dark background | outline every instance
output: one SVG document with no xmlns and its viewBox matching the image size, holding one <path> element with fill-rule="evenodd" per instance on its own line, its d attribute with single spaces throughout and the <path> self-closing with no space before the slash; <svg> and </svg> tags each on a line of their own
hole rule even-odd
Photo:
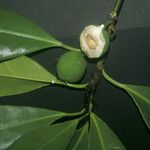
<svg viewBox="0 0 150 150">
<path fill-rule="evenodd" d="M 105 65 L 107 72 L 115 79 L 119 81 L 132 84 L 145 85 L 150 86 L 150 11 L 150 0 L 125 0 L 120 16 L 117 28 L 118 30 L 118 35 L 116 41 L 112 42 L 108 58 Z M 14 10 L 23 15 L 29 18 L 40 25 L 44 29 L 56 38 L 68 44 L 79 47 L 78 38 L 79 34 L 86 25 L 93 24 L 102 24 L 107 19 L 108 15 L 112 8 L 114 1 L 112 0 L 0 0 L 0 6 L 2 6 Z M 98 88 L 96 95 L 96 101 L 97 107 L 96 112 L 113 130 L 124 144 L 128 150 L 150 150 L 150 133 L 146 127 L 136 107 L 130 97 L 123 91 L 114 87 L 106 81 L 102 80 Z M 52 86 L 25 94 L 14 96 L 0 98 L 0 104 L 22 105 L 29 106 L 33 106 L 52 109 L 61 111 L 72 112 L 78 111 L 82 109 L 84 92 L 79 90 L 76 90 L 53 86 Z M 31 56 L 50 71 L 56 73 L 55 67 L 58 59 L 65 51 L 57 48 L 44 52 L 40 54 Z M 88 64 L 88 69 L 85 80 L 88 80 L 92 68 L 92 64 Z"/>
</svg>

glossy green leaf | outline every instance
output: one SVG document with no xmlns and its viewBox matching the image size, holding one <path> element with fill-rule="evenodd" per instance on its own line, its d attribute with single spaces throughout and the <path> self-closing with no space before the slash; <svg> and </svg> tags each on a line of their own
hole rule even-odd
<svg viewBox="0 0 150 150">
<path fill-rule="evenodd" d="M 0 106 L 0 150 L 10 149 L 11 150 L 22 150 L 26 149 L 46 150 L 52 149 L 59 150 L 78 150 L 83 149 L 88 150 L 99 149 L 103 150 L 116 149 L 125 150 L 124 146 L 121 143 L 117 137 L 107 125 L 98 117 L 92 113 L 91 117 L 90 130 L 89 128 L 89 124 L 84 125 L 81 129 L 75 130 L 78 122 L 78 119 L 62 123 L 52 124 L 51 123 L 60 118 L 64 116 L 74 116 L 83 113 L 82 111 L 78 113 L 71 113 L 71 114 L 43 109 L 27 107 L 5 106 Z"/>
<path fill-rule="evenodd" d="M 61 46 L 63 44 L 62 43 L 56 40 L 37 25 L 31 21 L 24 17 L 19 15 L 16 13 L 12 11 L 2 8 L 0 8 L 0 61 L 3 60 L 10 59 L 8 58 L 13 58 L 18 56 L 23 55 L 37 51 L 44 48 L 57 46 Z"/>
<path fill-rule="evenodd" d="M 130 94 L 137 106 L 143 118 L 149 129 L 150 129 L 150 87 L 139 86 L 131 85 L 125 85 L 125 88 L 124 89 Z"/>
<path fill-rule="evenodd" d="M 12 60 L 6 61 L 2 63 L 0 63 L 0 96 L 5 96 L 19 94 L 23 93 L 36 89 L 49 85 L 49 83 L 56 80 L 56 77 L 51 74 L 47 71 L 41 66 L 37 63 L 31 59 L 25 56 L 23 56 Z"/>
<path fill-rule="evenodd" d="M 11 150 L 27 150 L 25 149 L 32 150 L 48 150 L 52 149 L 59 150 L 66 150 L 67 147 L 74 133 L 77 123 L 77 121 L 71 121 L 67 122 L 61 123 L 55 125 L 51 125 L 43 128 L 39 128 L 28 133 L 23 136 L 12 144 L 8 149 Z"/>
<path fill-rule="evenodd" d="M 67 150 L 88 150 L 88 126 L 86 123 L 86 125 L 79 129 L 75 131 L 75 132 L 69 146 Z"/>
<path fill-rule="evenodd" d="M 47 86 L 50 84 L 59 84 L 67 86 L 74 88 L 85 88 L 87 84 L 71 84 L 63 82 L 59 80 L 53 75 L 42 67 L 41 65 L 37 63 L 33 60 L 25 56 L 23 56 L 12 60 L 6 61 L 2 63 L 0 63 L 0 96 L 6 96 L 19 94 L 31 91 L 42 87 Z"/>
<path fill-rule="evenodd" d="M 128 92 L 130 96 L 131 96 L 139 110 L 145 122 L 149 129 L 150 129 L 150 87 L 142 86 L 132 85 L 119 83 L 119 82 L 115 80 L 110 77 L 103 71 L 103 76 L 110 82 L 116 86 L 123 89 Z"/>
<path fill-rule="evenodd" d="M 80 50 L 69 46 L 62 43 L 55 39 L 50 35 L 46 32 L 39 26 L 25 17 L 22 16 L 12 11 L 0 7 L 0 61 L 9 59 L 28 54 L 33 52 L 38 51 L 45 48 L 56 47 L 62 47 L 69 50 L 76 51 L 80 51 Z"/>
<path fill-rule="evenodd" d="M 91 123 L 89 139 L 88 150 L 111 150 L 115 149 L 120 150 L 125 150 L 125 148 L 122 144 L 118 138 L 113 132 L 99 117 L 92 113 L 91 116 Z"/>
<path fill-rule="evenodd" d="M 75 133 L 71 142 L 69 146 L 68 150 L 104 150 L 118 149 L 119 150 L 125 150 L 125 148 L 113 131 L 97 116 L 93 113 L 91 115 L 90 124 L 89 124 L 87 124 L 81 128 L 75 131 Z M 90 125 L 90 129 L 89 126 L 89 125 Z"/>
<path fill-rule="evenodd" d="M 38 128 L 43 127 L 49 126 L 52 122 L 67 114 L 60 112 L 50 110 L 35 108 L 30 107 L 26 107 L 4 106 L 0 106 L 0 150 L 4 150 L 10 146 L 13 142 L 21 137 L 25 134 L 30 131 Z"/>
</svg>

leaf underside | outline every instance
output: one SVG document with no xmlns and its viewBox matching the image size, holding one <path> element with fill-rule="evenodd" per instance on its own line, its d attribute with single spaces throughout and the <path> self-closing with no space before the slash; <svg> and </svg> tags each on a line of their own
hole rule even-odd
<svg viewBox="0 0 150 150">
<path fill-rule="evenodd" d="M 43 30 L 43 29 L 33 22 L 22 16 L 14 12 L 0 7 L 0 61 L 5 60 L 23 55 L 37 51 L 41 49 L 47 48 L 49 47 L 60 46 L 62 43 L 56 40 L 51 36 Z"/>
</svg>

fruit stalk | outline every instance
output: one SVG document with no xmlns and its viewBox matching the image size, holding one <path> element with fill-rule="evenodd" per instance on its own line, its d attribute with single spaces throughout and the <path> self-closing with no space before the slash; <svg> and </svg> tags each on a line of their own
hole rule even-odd
<svg viewBox="0 0 150 150">
<path fill-rule="evenodd" d="M 93 104 L 95 103 L 94 101 L 94 97 L 97 87 L 99 83 L 102 78 L 102 71 L 105 60 L 105 56 L 104 58 L 97 62 L 96 65 L 95 69 L 93 73 L 90 81 L 86 89 L 85 96 L 85 107 L 88 113 L 91 113 L 89 112 L 93 111 Z M 115 28 L 117 21 L 117 19 L 119 15 L 119 13 L 123 3 L 123 0 L 116 0 L 115 3 L 114 7 L 109 17 L 107 29 L 111 38 L 109 39 L 113 40 L 116 32 L 115 33 Z"/>
</svg>

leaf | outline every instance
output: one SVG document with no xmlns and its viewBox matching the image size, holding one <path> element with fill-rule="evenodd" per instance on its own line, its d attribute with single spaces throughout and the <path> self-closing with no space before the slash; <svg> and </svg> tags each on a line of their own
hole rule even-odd
<svg viewBox="0 0 150 150">
<path fill-rule="evenodd" d="M 37 63 L 33 60 L 25 56 L 23 56 L 12 60 L 6 61 L 2 63 L 0 63 L 0 96 L 7 96 L 19 94 L 24 93 L 43 87 L 47 86 L 50 84 L 59 84 L 67 86 L 74 88 L 84 88 L 88 85 L 86 84 L 71 84 L 63 82 L 59 80 L 53 75 L 42 67 L 41 65 Z"/>
<path fill-rule="evenodd" d="M 0 63 L 0 96 L 6 96 L 24 93 L 33 90 L 49 85 L 51 82 L 56 80 L 56 77 L 51 74 L 47 71 L 41 66 L 37 63 L 31 59 L 25 56 L 23 56 L 12 60 L 3 62 L 4 63 Z"/>
<path fill-rule="evenodd" d="M 50 124 L 60 118 L 64 116 L 68 116 L 73 117 L 77 115 L 81 115 L 83 112 L 76 113 L 72 113 L 68 114 L 68 113 L 59 112 L 43 109 L 27 107 L 5 106 L 0 106 L 0 150 L 6 150 L 4 149 L 15 150 L 33 149 L 40 150 L 47 150 L 51 149 L 62 150 L 78 150 L 83 149 L 87 150 L 100 149 L 102 150 L 117 149 L 125 150 L 124 146 L 120 142 L 116 135 L 112 131 L 102 120 L 92 113 L 91 116 L 90 131 L 88 124 L 85 125 L 81 128 L 75 131 L 78 122 L 80 118 L 75 120 L 63 122 L 64 123 Z"/>
<path fill-rule="evenodd" d="M 74 134 L 71 142 L 67 150 L 87 150 L 88 148 L 88 125 L 87 124 L 85 125 L 81 128 L 77 130 L 76 130 Z"/>
<path fill-rule="evenodd" d="M 28 132 L 34 129 L 36 129 L 42 127 L 49 126 L 51 123 L 65 115 L 67 114 L 60 112 L 50 110 L 35 108 L 29 107 L 25 107 L 7 106 L 0 106 L 0 150 L 3 150 L 10 146 L 13 142 L 21 137 Z"/>
<path fill-rule="evenodd" d="M 150 129 L 150 87 L 141 86 L 129 85 L 125 85 L 125 88 L 124 88 L 129 94 L 133 99 L 137 106 L 145 122 L 149 129 Z"/>
<path fill-rule="evenodd" d="M 48 150 L 52 149 L 59 150 L 66 150 L 67 147 L 74 133 L 75 127 L 76 129 L 77 121 L 70 121 L 68 122 L 60 123 L 55 125 L 47 126 L 48 127 L 39 128 L 30 132 L 26 134 L 16 141 L 10 146 L 9 150 L 27 150 L 25 149 L 31 150 L 35 149 L 36 150 Z"/>
<path fill-rule="evenodd" d="M 47 33 L 40 27 L 31 21 L 24 17 L 19 15 L 16 13 L 12 11 L 2 8 L 0 8 L 0 61 L 16 57 L 30 53 L 37 51 L 44 48 L 52 47 L 56 46 L 60 46 L 63 44 L 62 43 L 56 40 L 51 36 Z"/>
<path fill-rule="evenodd" d="M 55 39 L 50 35 L 46 32 L 39 26 L 25 17 L 22 16 L 14 12 L 1 7 L 0 8 L 0 61 L 6 60 L 12 58 L 13 58 L 31 53 L 45 48 L 56 47 L 62 47 L 69 50 L 76 51 L 80 51 L 80 50 L 67 45 L 62 43 Z"/>
<path fill-rule="evenodd" d="M 150 130 L 150 87 L 142 86 L 133 85 L 125 84 L 119 82 L 113 79 L 110 76 L 109 77 L 103 69 L 103 75 L 109 82 L 118 87 L 123 89 L 128 92 L 129 95 L 131 96 L 140 112 L 143 118 L 143 119 Z"/>
<path fill-rule="evenodd" d="M 118 138 L 113 132 L 99 117 L 92 113 L 91 116 L 91 125 L 90 130 L 88 150 L 111 150 L 109 149 L 116 150 L 114 149 L 119 150 L 125 150 L 125 148 L 122 144 Z"/>
<path fill-rule="evenodd" d="M 93 113 L 91 114 L 90 125 L 90 130 L 88 124 L 85 125 L 81 128 L 75 131 L 75 133 L 71 142 L 69 146 L 68 150 L 104 150 L 109 150 L 114 149 L 121 150 L 125 150 L 125 148 L 120 141 L 113 131 L 97 116 Z"/>
</svg>

